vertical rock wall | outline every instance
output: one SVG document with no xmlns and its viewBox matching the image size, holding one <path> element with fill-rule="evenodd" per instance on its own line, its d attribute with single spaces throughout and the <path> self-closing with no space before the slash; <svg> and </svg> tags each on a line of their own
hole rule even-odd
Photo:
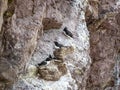
<svg viewBox="0 0 120 90">
<path fill-rule="evenodd" d="M 54 43 L 54 41 L 56 41 L 66 47 L 70 47 L 74 48 L 74 52 L 71 54 L 65 55 L 63 59 L 65 66 L 66 64 L 67 69 L 67 73 L 63 76 L 59 77 L 59 80 L 57 81 L 47 81 L 42 79 L 44 78 L 36 78 L 38 77 L 30 78 L 30 77 L 23 79 L 19 81 L 15 88 L 20 89 L 18 88 L 26 89 L 26 87 L 29 87 L 29 89 L 34 90 L 43 90 L 41 89 L 48 90 L 70 90 L 84 90 L 86 85 L 86 81 L 87 71 L 89 67 L 90 63 L 89 52 L 89 40 L 88 35 L 89 37 L 89 33 L 87 30 L 86 24 L 85 22 L 84 11 L 87 4 L 87 2 L 85 1 L 81 1 L 77 0 L 73 1 L 66 1 L 62 0 L 60 1 L 54 0 L 56 1 L 53 0 L 45 2 L 40 1 L 36 1 L 34 11 L 35 9 L 37 15 L 40 12 L 38 12 L 42 7 L 43 17 L 43 32 L 41 37 L 39 39 L 38 37 L 37 45 L 36 49 L 32 57 L 30 64 L 32 65 L 36 65 L 41 62 L 45 60 L 49 55 L 49 54 L 53 56 L 51 57 L 54 57 L 54 53 L 53 52 L 57 49 Z M 63 30 L 66 26 L 71 33 L 72 31 L 73 37 L 73 38 L 64 35 Z M 48 68 L 52 68 L 54 66 L 52 66 Z M 25 83 L 24 85 L 21 83 Z M 39 4 L 43 3 L 42 4 L 42 5 Z M 37 85 L 34 84 L 37 83 Z M 20 88 L 19 86 L 20 84 Z"/>
<path fill-rule="evenodd" d="M 115 55 L 118 55 L 120 43 L 120 19 L 119 21 L 120 11 L 119 12 L 120 5 L 119 0 L 89 0 L 89 2 L 86 0 L 1 0 L 0 3 L 0 90 L 114 90 L 115 82 L 114 70 L 115 64 Z M 72 33 L 73 37 L 68 37 L 63 30 L 66 27 Z M 47 59 L 51 55 L 52 59 L 45 65 L 41 65 L 39 64 Z M 60 48 L 55 45 L 55 41 L 63 45 Z M 90 57 L 91 55 L 92 61 L 92 65 Z M 90 45 L 89 44 L 89 38 L 90 38 Z M 88 33 L 87 27 L 89 29 Z M 90 56 L 88 55 L 90 51 Z M 90 37 L 89 36 L 89 31 L 90 33 Z"/>
<path fill-rule="evenodd" d="M 0 32 L 1 30 L 1 29 L 3 21 L 3 15 L 7 8 L 7 0 L 1 0 L 0 3 L 0 21 L 1 19 L 0 24 Z"/>
<path fill-rule="evenodd" d="M 119 1 L 115 0 L 100 0 L 92 1 L 94 0 L 89 0 L 90 3 L 97 3 L 93 5 L 91 4 L 91 9 L 95 11 L 93 12 L 90 13 L 90 11 L 89 11 L 86 13 L 87 25 L 90 32 L 90 54 L 92 61 L 91 67 L 88 80 L 86 81 L 88 82 L 87 85 L 86 90 L 115 90 L 115 82 L 116 78 L 115 75 L 116 74 L 115 69 L 115 63 L 116 57 L 114 56 L 118 55 L 118 51 L 120 50 L 120 29 L 119 31 L 120 27 L 119 18 L 120 17 L 119 10 Z M 97 18 L 94 16 L 98 16 Z M 97 11 L 96 9 L 97 7 Z M 92 19 L 91 17 L 92 15 Z"/>
<path fill-rule="evenodd" d="M 89 68 L 91 61 L 89 55 L 89 33 L 86 26 L 85 17 L 85 10 L 87 5 L 87 1 L 85 0 L 8 0 L 8 8 L 5 13 L 3 11 L 6 11 L 1 9 L 2 13 L 0 17 L 3 17 L 3 12 L 4 14 L 4 21 L 2 25 L 1 34 L 1 38 L 0 36 L 1 41 L 0 66 L 0 79 L 1 83 L 0 84 L 2 89 L 11 90 L 67 90 L 85 90 L 86 84 L 87 72 Z M 63 72 L 62 70 L 65 70 L 64 75 L 60 76 L 57 81 L 50 81 L 44 80 L 44 78 L 39 77 L 38 72 L 37 73 L 36 71 L 37 75 L 31 76 L 27 75 L 32 72 L 33 69 L 36 69 L 37 64 L 40 63 L 46 59 L 49 55 L 49 53 L 53 57 L 55 56 L 54 53 L 57 49 L 61 51 L 60 55 L 61 57 L 61 53 L 63 57 L 62 59 L 62 63 L 56 64 L 49 64 L 48 66 L 51 73 L 50 74 L 51 75 L 56 72 L 53 72 L 53 69 Z M 68 35 L 64 35 L 63 30 L 66 26 L 73 35 L 73 37 L 68 37 Z M 63 51 L 62 52 L 60 48 L 59 49 L 55 47 L 54 41 L 56 41 L 64 46 Z M 0 7 L 3 7 L 4 4 L 0 1 Z M 69 50 L 66 49 L 70 47 L 72 47 L 73 48 Z M 67 72 L 66 73 L 66 69 L 62 69 L 63 67 L 67 68 Z M 26 73 L 25 72 L 28 67 L 27 73 Z M 48 75 L 47 73 L 48 79 L 49 77 L 49 73 Z M 24 76 L 23 73 L 25 73 L 25 74 Z M 47 67 L 46 65 L 45 68 Z M 72 49 L 72 53 L 71 52 Z M 32 65 L 32 69 L 31 68 Z"/>
<path fill-rule="evenodd" d="M 3 12 L 1 13 L 4 13 L 4 21 L 2 25 L 1 36 L 1 45 L 0 62 L 0 71 L 1 69 L 0 75 L 1 85 L 8 90 L 8 89 L 12 88 L 12 86 L 18 79 L 20 74 L 23 73 L 26 68 L 27 63 L 29 63 L 29 60 L 36 46 L 37 42 L 36 40 L 37 40 L 38 31 L 40 31 L 41 26 L 39 18 L 38 20 L 37 18 L 38 22 L 37 23 L 35 17 L 33 17 L 31 13 L 32 13 L 31 5 L 30 3 L 34 4 L 33 3 L 33 1 L 30 2 L 25 0 L 24 2 L 20 0 L 20 3 L 19 0 L 9 0 L 8 3 L 6 2 L 8 4 L 8 8 L 5 13 Z M 25 5 L 21 7 L 20 5 Z M 25 16 L 21 14 L 23 14 L 24 12 Z M 5 4 L 0 4 L 3 5 Z M 29 6 L 26 5 L 28 4 Z"/>
</svg>

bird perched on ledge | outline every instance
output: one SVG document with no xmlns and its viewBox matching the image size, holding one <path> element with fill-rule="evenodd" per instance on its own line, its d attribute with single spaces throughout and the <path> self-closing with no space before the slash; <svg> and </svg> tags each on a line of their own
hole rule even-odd
<svg viewBox="0 0 120 90">
<path fill-rule="evenodd" d="M 58 43 L 59 42 L 54 41 L 54 43 L 57 47 L 62 48 L 60 47 L 65 47 L 63 45 Z"/>
<path fill-rule="evenodd" d="M 43 61 L 40 63 L 38 63 L 38 66 L 45 65 L 47 64 L 47 61 Z"/>
<path fill-rule="evenodd" d="M 65 35 L 69 36 L 69 37 L 73 38 L 73 34 L 69 31 L 67 27 L 66 26 L 63 30 Z"/>
<path fill-rule="evenodd" d="M 47 57 L 45 61 L 43 61 L 40 63 L 38 63 L 38 66 L 45 65 L 47 65 L 49 62 L 50 61 L 53 59 L 51 55 L 48 56 L 50 57 Z"/>
<path fill-rule="evenodd" d="M 50 54 L 48 58 L 47 57 L 45 61 L 51 61 L 52 60 L 52 56 Z"/>
</svg>

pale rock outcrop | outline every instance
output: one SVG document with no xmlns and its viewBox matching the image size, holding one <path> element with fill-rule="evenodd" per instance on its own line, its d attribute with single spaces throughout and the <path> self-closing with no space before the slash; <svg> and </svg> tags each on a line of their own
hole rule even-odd
<svg viewBox="0 0 120 90">
<path fill-rule="evenodd" d="M 84 10 L 87 4 L 87 2 L 83 0 L 78 1 L 80 0 L 71 1 L 69 0 L 68 1 L 62 0 L 61 1 L 55 0 L 49 0 L 45 1 L 34 1 L 34 11 L 35 11 L 33 16 L 37 16 L 42 13 L 43 17 L 39 19 L 45 20 L 47 18 L 49 21 L 50 19 L 50 24 L 48 24 L 48 26 L 45 24 L 43 24 L 43 33 L 41 34 L 42 33 L 38 34 L 43 36 L 39 37 L 38 36 L 37 43 L 38 41 L 36 49 L 32 57 L 30 64 L 36 65 L 41 62 L 45 60 L 49 55 L 50 53 L 54 58 L 54 53 L 53 53 L 56 49 L 55 44 L 54 46 L 54 41 L 56 41 L 65 46 L 72 47 L 70 46 L 74 47 L 74 52 L 66 55 L 64 58 L 64 62 L 66 63 L 67 71 L 67 73 L 58 80 L 53 82 L 44 80 L 41 78 L 32 79 L 34 78 L 28 78 L 24 79 L 25 83 L 27 82 L 28 83 L 27 86 L 30 86 L 31 86 L 32 90 L 40 90 L 40 88 L 46 90 L 70 90 L 84 90 L 85 88 L 87 75 L 87 71 L 89 68 L 91 61 L 90 62 L 89 51 L 89 32 L 87 31 L 86 22 L 85 24 Z M 66 26 L 71 33 L 73 33 L 73 38 L 66 37 L 63 33 L 63 28 Z M 34 86 L 33 83 L 38 83 L 37 87 Z M 16 86 L 16 88 L 19 88 L 19 81 L 18 84 L 14 86 Z M 21 88 L 25 88 L 26 86 L 24 85 L 25 86 L 21 86 Z M 55 20 L 56 23 L 55 24 L 53 20 Z M 49 25 L 50 25 L 54 25 L 50 27 Z M 45 84 L 45 86 L 42 85 Z M 58 26 L 61 25 L 63 26 Z M 82 75 L 81 73 L 82 71 Z"/>
</svg>

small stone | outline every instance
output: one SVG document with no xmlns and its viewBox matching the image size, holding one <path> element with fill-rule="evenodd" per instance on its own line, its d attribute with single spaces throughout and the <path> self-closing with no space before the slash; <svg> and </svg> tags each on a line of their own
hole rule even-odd
<svg viewBox="0 0 120 90">
<path fill-rule="evenodd" d="M 75 73 L 79 75 L 83 75 L 83 71 L 79 69 L 77 69 L 76 68 Z"/>
<path fill-rule="evenodd" d="M 55 81 L 59 80 L 61 76 L 65 75 L 67 71 L 66 65 L 63 63 L 56 63 L 53 61 L 51 61 L 48 65 L 39 67 L 38 69 L 39 77 L 46 80 L 51 81 Z"/>
<path fill-rule="evenodd" d="M 43 25 L 43 30 L 58 29 L 63 25 L 61 24 L 63 23 L 59 22 L 53 18 L 43 18 L 43 23 L 42 21 Z"/>
<path fill-rule="evenodd" d="M 32 77 L 36 76 L 37 72 L 38 71 L 36 66 L 32 65 L 29 65 L 28 69 L 27 74 L 28 77 Z"/>
<path fill-rule="evenodd" d="M 74 52 L 74 48 L 71 46 L 67 46 L 63 47 L 59 48 L 61 49 L 56 49 L 54 52 L 54 56 L 58 59 L 63 60 L 65 56 Z"/>
</svg>

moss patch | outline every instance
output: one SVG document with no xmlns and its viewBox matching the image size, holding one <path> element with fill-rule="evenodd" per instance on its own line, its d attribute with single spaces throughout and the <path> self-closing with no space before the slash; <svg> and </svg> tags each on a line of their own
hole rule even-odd
<svg viewBox="0 0 120 90">
<path fill-rule="evenodd" d="M 10 4 L 15 0 L 8 0 L 8 4 Z"/>
<path fill-rule="evenodd" d="M 13 13 L 14 12 L 8 11 L 7 10 L 4 14 L 4 17 L 7 18 L 12 17 Z"/>
</svg>

